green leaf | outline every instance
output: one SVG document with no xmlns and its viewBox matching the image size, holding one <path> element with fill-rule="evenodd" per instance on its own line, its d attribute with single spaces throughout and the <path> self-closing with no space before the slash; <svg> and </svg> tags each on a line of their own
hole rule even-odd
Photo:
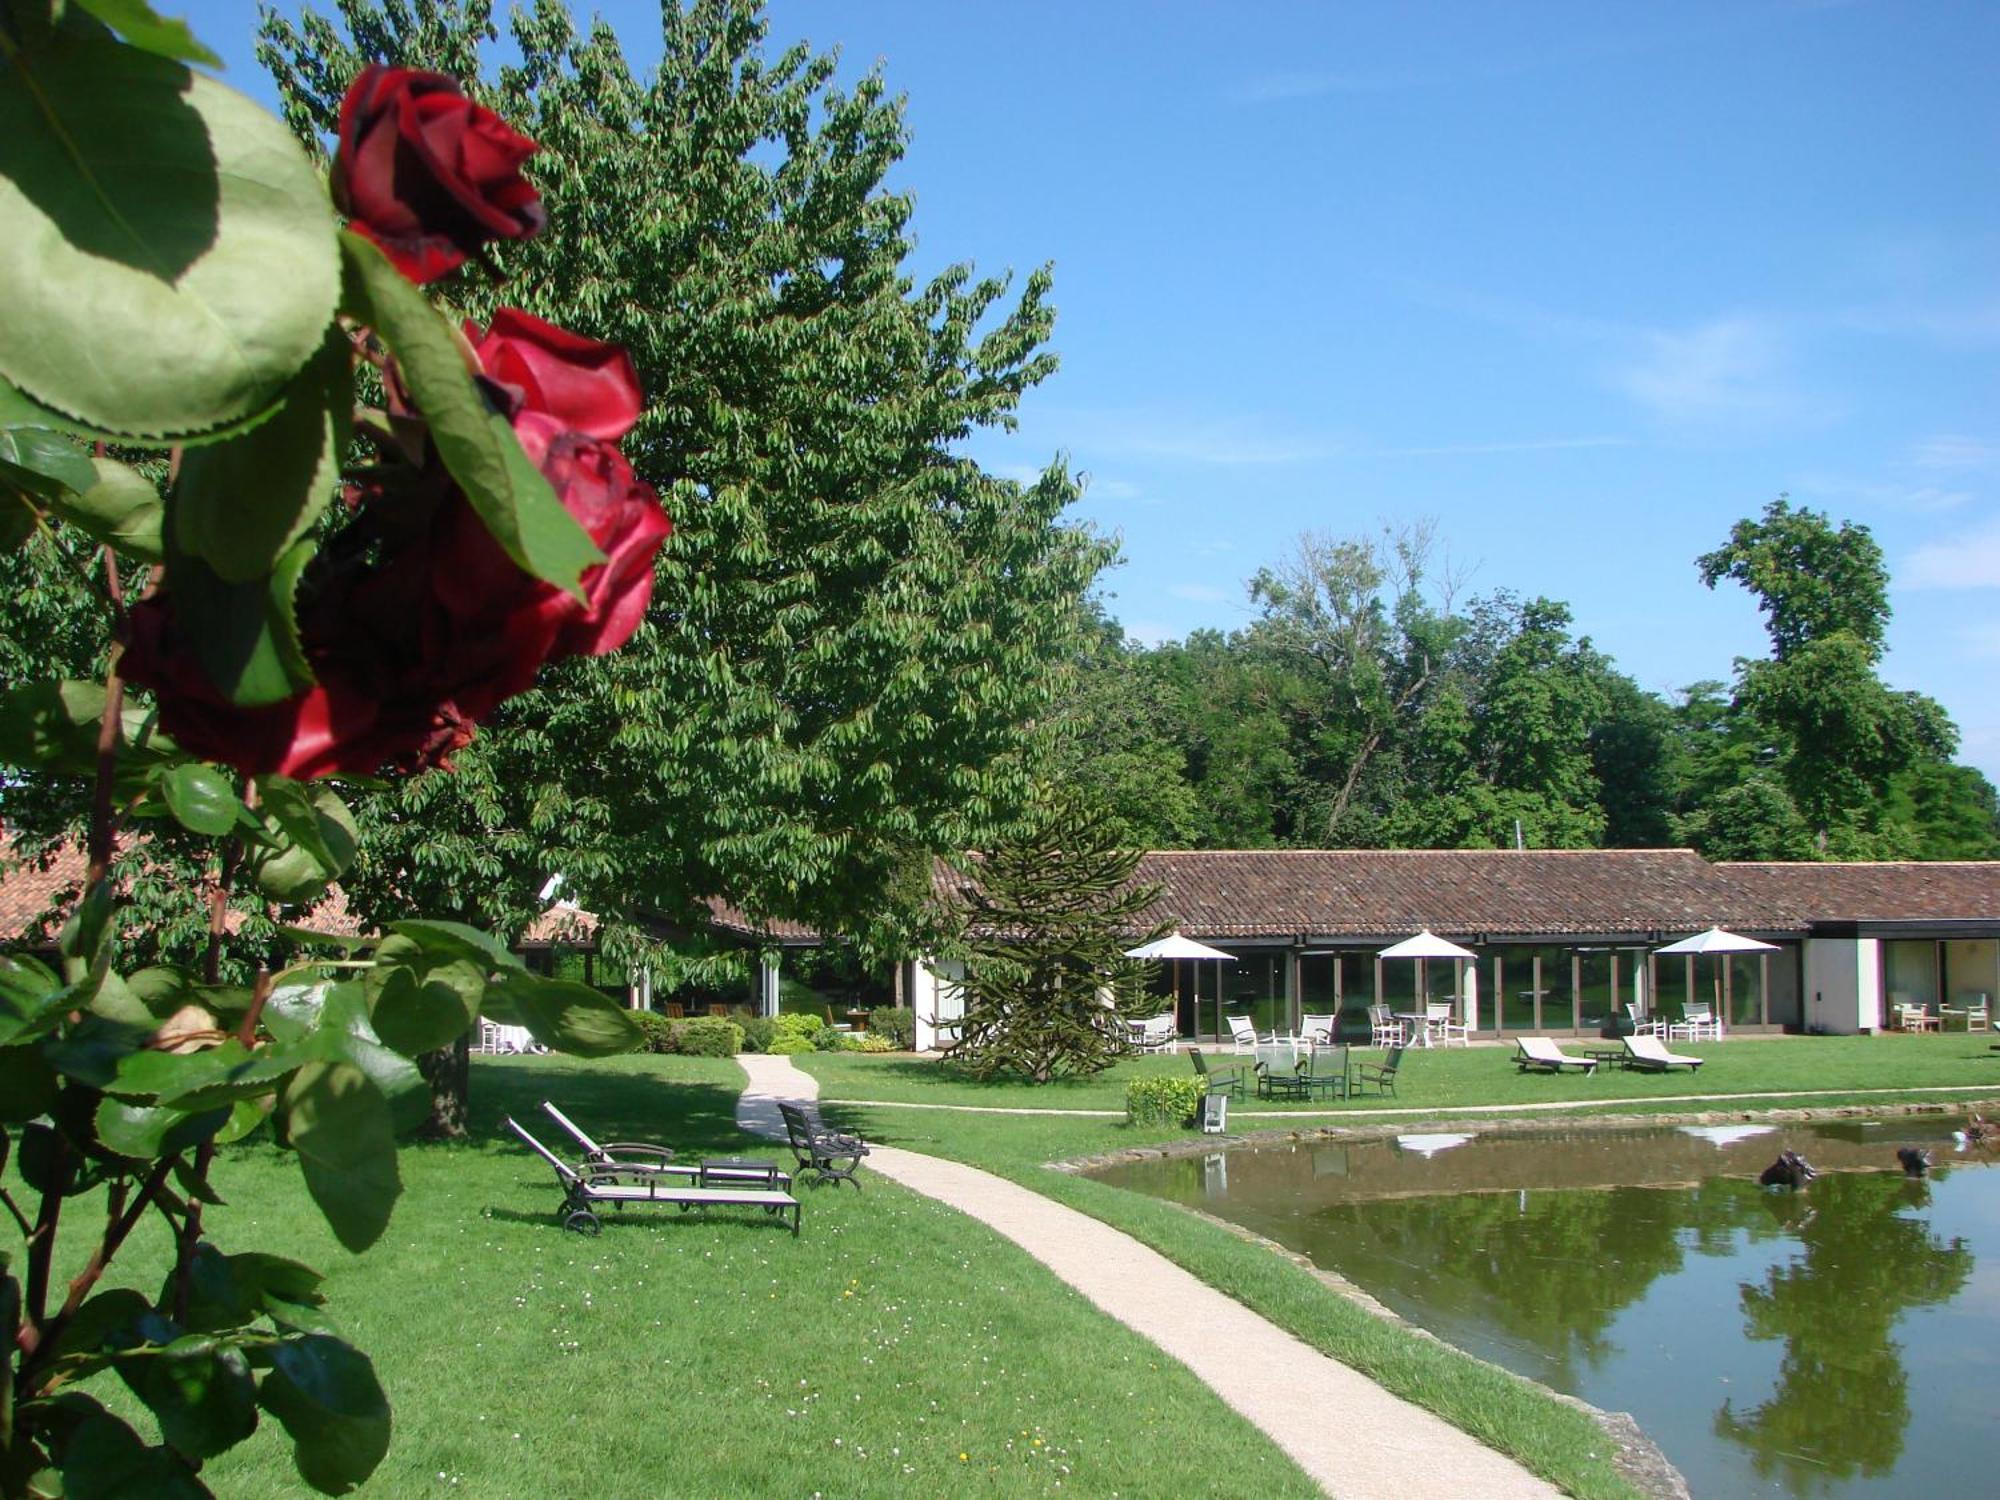
<svg viewBox="0 0 2000 1500">
<path fill-rule="evenodd" d="M 95 1118 L 98 1139 L 111 1151 L 133 1158 L 149 1158 L 170 1155 L 187 1150 L 216 1135 L 230 1119 L 229 1107 L 192 1113 L 168 1106 L 136 1104 L 108 1096 L 99 1103 Z"/>
<path fill-rule="evenodd" d="M 34 426 L 88 441 L 114 443 L 157 449 L 176 447 L 192 448 L 228 439 L 249 431 L 277 414 L 281 403 L 275 400 L 245 417 L 200 432 L 154 436 L 125 433 L 74 418 L 35 400 L 6 380 L 0 377 L 0 425 Z"/>
<path fill-rule="evenodd" d="M 207 563 L 221 579 L 239 584 L 271 574 L 281 557 L 307 532 L 336 492 L 341 456 L 347 442 L 353 401 L 351 344 L 336 326 L 315 358 L 289 383 L 275 417 L 236 437 L 190 450 L 184 457 L 175 488 L 176 546 Z"/>
<path fill-rule="evenodd" d="M 137 1329 L 138 1321 L 152 1311 L 143 1294 L 130 1288 L 115 1288 L 97 1293 L 83 1303 L 62 1331 L 56 1344 L 55 1358 L 67 1366 L 69 1361 L 96 1366 L 106 1350 L 122 1349 L 142 1341 Z"/>
<path fill-rule="evenodd" d="M 81 1021 L 59 1036 L 41 1043 L 42 1055 L 63 1074 L 92 1088 L 109 1088 L 125 1060 L 143 1049 L 151 1034 L 151 1026 L 136 1026 L 87 1013 Z"/>
<path fill-rule="evenodd" d="M 343 1246 L 357 1254 L 372 1245 L 385 1229 L 401 1187 L 397 1165 L 395 1136 L 389 1105 L 365 1073 L 350 1062 L 311 1063 L 299 1069 L 283 1091 L 281 1106 L 287 1140 L 298 1154 L 307 1189 Z"/>
<path fill-rule="evenodd" d="M 168 586 L 176 615 L 210 681 L 233 702 L 249 707 L 276 703 L 311 685 L 314 678 L 296 649 L 295 592 L 299 568 L 282 566 L 272 575 L 234 583 L 221 579 L 206 562 L 179 549 L 171 505 L 165 543 Z M 309 551 L 313 544 L 307 539 L 296 546 Z"/>
<path fill-rule="evenodd" d="M 194 762 L 175 766 L 161 778 L 160 787 L 169 809 L 177 821 L 192 832 L 213 836 L 225 834 L 235 828 L 243 806 L 230 778 L 210 765 Z"/>
<path fill-rule="evenodd" d="M 424 414 L 439 456 L 502 548 L 527 573 L 580 596 L 580 574 L 605 558 L 524 453 L 506 418 L 493 410 L 473 380 L 455 332 L 419 288 L 406 279 L 376 246 L 348 230 L 339 235 L 344 261 L 343 309 L 373 329 L 395 356 L 401 379 Z"/>
<path fill-rule="evenodd" d="M 127 1500 L 140 1495 L 152 1500 L 204 1500 L 212 1494 L 177 1455 L 163 1447 L 149 1447 L 129 1426 L 108 1414 L 90 1416 L 76 1426 L 64 1444 L 59 1463 L 65 1500 Z"/>
<path fill-rule="evenodd" d="M 187 1458 L 198 1461 L 219 1454 L 250 1436 L 258 1422 L 257 1386 L 243 1352 L 206 1334 L 187 1334 L 154 1351 L 116 1361 L 120 1374 L 153 1414 L 168 1445 Z"/>
<path fill-rule="evenodd" d="M 486 985 L 483 968 L 463 958 L 423 970 L 399 965 L 386 970 L 380 983 L 370 989 L 370 1016 L 376 1033 L 387 1046 L 410 1058 L 450 1044 L 476 1021 Z"/>
<path fill-rule="evenodd" d="M 0 425 L 0 461 L 47 483 L 47 489 L 27 485 L 34 493 L 45 496 L 67 490 L 80 492 L 96 482 L 96 473 L 89 455 L 80 450 L 75 443 L 53 432 L 32 426 Z"/>
<path fill-rule="evenodd" d="M 389 923 L 389 932 L 409 939 L 431 953 L 445 957 L 470 959 L 487 970 L 526 972 L 524 960 L 493 935 L 466 924 L 436 919 L 407 919 Z"/>
<path fill-rule="evenodd" d="M 293 904 L 316 900 L 351 862 L 358 844 L 358 829 L 349 810 L 332 789 L 321 783 L 308 789 L 279 778 L 265 778 L 260 784 L 275 791 L 266 810 L 268 831 L 273 835 L 273 847 L 253 855 L 252 872 L 259 885 L 275 899 Z"/>
<path fill-rule="evenodd" d="M 33 1040 L 57 1027 L 66 1013 L 77 1003 L 74 991 L 37 960 L 24 956 L 0 955 L 0 1046 Z"/>
<path fill-rule="evenodd" d="M 107 699 L 102 684 L 79 681 L 50 680 L 26 683 L 0 694 L 0 765 L 86 775 L 95 773 L 99 726 Z M 147 712 L 128 701 L 121 715 L 121 772 L 127 759 L 135 772 L 179 755 L 170 742 L 154 734 L 142 748 L 132 745 L 144 724 Z"/>
<path fill-rule="evenodd" d="M 162 1105 L 179 1105 L 184 1109 L 204 1109 L 248 1099 L 269 1091 L 275 1082 L 297 1067 L 301 1059 L 268 1047 L 252 1052 L 233 1038 L 213 1047 L 181 1055 L 149 1050 L 124 1057 L 106 1088 L 116 1096 L 150 1098 Z"/>
<path fill-rule="evenodd" d="M 273 1368 L 261 1387 L 260 1402 L 279 1420 L 293 1440 L 297 1470 L 314 1488 L 331 1495 L 344 1494 L 368 1478 L 387 1451 L 392 1424 L 389 1405 L 367 1357 L 339 1339 L 315 1333 L 283 1341 L 273 1353 Z"/>
<path fill-rule="evenodd" d="M 293 844 L 309 852 L 332 879 L 345 871 L 354 856 L 356 830 L 351 816 L 336 793 L 324 785 L 312 786 L 280 776 L 266 775 L 257 780 L 260 804 Z"/>
<path fill-rule="evenodd" d="M 525 973 L 507 973 L 496 979 L 492 988 L 501 991 L 517 1017 L 541 1043 L 557 1050 L 585 1057 L 604 1056 L 629 1051 L 638 1045 L 642 1034 L 629 1012 L 598 989 L 571 981 L 548 979 Z"/>
<path fill-rule="evenodd" d="M 9 1124 L 24 1123 L 46 1112 L 53 1104 L 59 1084 L 59 1077 L 35 1048 L 23 1045 L 0 1047 L 0 1123 Z"/>
<path fill-rule="evenodd" d="M 92 478 L 81 488 L 49 498 L 49 509 L 94 537 L 144 562 L 160 562 L 163 557 L 162 531 L 164 506 L 154 485 L 143 474 L 111 458 L 91 458 Z"/>
<path fill-rule="evenodd" d="M 363 1071 L 389 1106 L 393 1130 L 400 1133 L 416 1128 L 429 1116 L 429 1090 L 419 1070 L 410 1060 L 385 1046 L 373 1028 L 361 983 L 349 981 L 324 987 L 316 1029 L 301 1041 L 273 1049 L 303 1061 L 348 1063 Z"/>
<path fill-rule="evenodd" d="M 338 298 L 339 273 L 331 208 L 317 171 L 282 122 L 251 100 L 178 63 L 106 40 L 62 35 L 45 47 L 12 52 L 0 82 L 0 283 L 11 289 L 8 316 L 0 322 L 0 375 L 36 401 L 113 432 L 156 438 L 202 432 L 262 411 L 319 347 Z"/>
<path fill-rule="evenodd" d="M 196 62 L 219 69 L 224 67 L 222 59 L 196 39 L 185 20 L 161 16 L 142 0 L 72 0 L 76 4 L 119 33 L 128 44 L 169 59 Z"/>
</svg>

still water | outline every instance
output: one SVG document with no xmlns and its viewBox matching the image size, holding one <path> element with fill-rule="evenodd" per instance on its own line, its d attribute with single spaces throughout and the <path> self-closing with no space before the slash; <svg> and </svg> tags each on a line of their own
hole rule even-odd
<svg viewBox="0 0 2000 1500">
<path fill-rule="evenodd" d="M 1457 1346 L 1609 1409 L 1630 1411 L 1684 1473 L 1696 1497 L 1788 1495 L 1861 1500 L 2000 1496 L 2000 1169 L 2000 1150 L 1954 1147 L 1955 1120 L 1928 1117 L 1838 1124 L 1541 1131 L 1482 1135 L 1411 1135 L 1375 1142 L 1311 1141 L 1144 1162 L 1102 1171 L 1102 1180 L 1205 1209 L 1305 1254 Z M 1755 1176 L 1785 1149 L 1800 1151 L 1823 1173 L 1803 1192 L 1759 1188 Z M 1930 1148 L 1937 1166 L 1929 1180 L 1906 1180 L 1895 1154 L 1906 1143 Z"/>
</svg>

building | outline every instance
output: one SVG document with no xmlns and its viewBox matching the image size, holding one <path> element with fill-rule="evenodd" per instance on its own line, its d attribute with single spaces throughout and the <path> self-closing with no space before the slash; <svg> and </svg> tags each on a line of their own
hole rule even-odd
<svg viewBox="0 0 2000 1500">
<path fill-rule="evenodd" d="M 1233 962 L 1163 965 L 1158 980 L 1183 1036 L 1216 1036 L 1229 1015 L 1247 1016 L 1259 1031 L 1294 1029 L 1304 1014 L 1338 1013 L 1345 1035 L 1365 1035 L 1369 1006 L 1408 1010 L 1423 1000 L 1451 1002 L 1474 1036 L 1615 1034 L 1636 1012 L 1676 1019 L 1689 1001 L 1708 1000 L 1731 1032 L 1869 1032 L 1885 1027 L 1897 1002 L 1942 1008 L 2000 996 L 2000 862 L 1840 864 L 1711 864 L 1687 849 L 1564 851 L 1387 851 L 1353 850 L 1153 851 L 1143 856 L 1135 879 L 1160 886 L 1155 919 L 1232 955 Z M 822 935 L 796 922 L 756 923 L 714 902 L 712 929 L 760 951 L 751 1005 L 765 1015 L 777 1011 L 783 953 L 820 946 Z M 961 970 L 945 960 L 901 964 L 897 991 L 916 1012 L 920 1048 L 948 1041 Z M 19 865 L 0 874 L 0 945 L 20 943 L 75 869 L 39 873 Z M 523 948 L 584 955 L 586 981 L 595 923 L 588 913 L 557 907 L 524 938 Z M 1714 925 L 1774 945 L 1769 951 L 1698 957 L 1661 956 L 1658 947 Z M 1473 961 L 1381 960 L 1379 950 L 1426 928 L 1473 951 Z M 939 863 L 932 882 L 939 899 L 951 902 L 967 877 Z M 651 990 L 641 975 L 629 993 L 642 1006 Z"/>
</svg>

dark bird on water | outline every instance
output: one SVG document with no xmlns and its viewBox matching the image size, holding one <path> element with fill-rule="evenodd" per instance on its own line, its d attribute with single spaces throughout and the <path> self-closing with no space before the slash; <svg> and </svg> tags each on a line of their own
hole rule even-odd
<svg viewBox="0 0 2000 1500">
<path fill-rule="evenodd" d="M 1802 1188 L 1818 1174 L 1808 1161 L 1796 1152 L 1788 1150 L 1781 1153 L 1778 1159 L 1760 1175 L 1759 1184 L 1768 1187 L 1786 1187 L 1796 1189 Z"/>
<path fill-rule="evenodd" d="M 1913 1146 L 1906 1146 L 1898 1149 L 1897 1157 L 1907 1177 L 1920 1178 L 1928 1175 L 1932 1164 L 1930 1153 L 1925 1149 Z"/>
</svg>

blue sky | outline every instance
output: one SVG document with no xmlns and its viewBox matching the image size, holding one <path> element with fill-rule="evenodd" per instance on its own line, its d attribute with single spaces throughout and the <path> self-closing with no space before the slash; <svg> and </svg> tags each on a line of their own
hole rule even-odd
<svg viewBox="0 0 2000 1500">
<path fill-rule="evenodd" d="M 1703 589 L 1692 561 L 1777 494 L 1872 528 L 1893 569 L 1890 682 L 1937 696 L 1963 730 L 1962 757 L 2000 781 L 2000 6 L 1988 4 L 1172 4 L 779 0 L 773 38 L 841 46 L 847 78 L 877 63 L 907 100 L 914 144 L 895 181 L 915 191 L 919 274 L 965 258 L 987 271 L 1054 265 L 1061 372 L 1028 399 L 1018 433 L 973 445 L 988 467 L 1026 477 L 1059 454 L 1091 477 L 1083 514 L 1123 539 L 1125 563 L 1106 580 L 1113 613 L 1148 642 L 1250 619 L 1244 581 L 1310 528 L 1345 536 L 1430 518 L 1465 595 L 1503 588 L 1566 600 L 1579 629 L 1646 687 L 1667 693 L 1767 649 L 1754 604 L 1737 588 Z M 189 14 L 239 87 L 271 97 L 248 52 L 254 8 L 242 0 L 199 0 Z M 657 55 L 653 5 L 601 7 L 640 61 Z"/>
</svg>

